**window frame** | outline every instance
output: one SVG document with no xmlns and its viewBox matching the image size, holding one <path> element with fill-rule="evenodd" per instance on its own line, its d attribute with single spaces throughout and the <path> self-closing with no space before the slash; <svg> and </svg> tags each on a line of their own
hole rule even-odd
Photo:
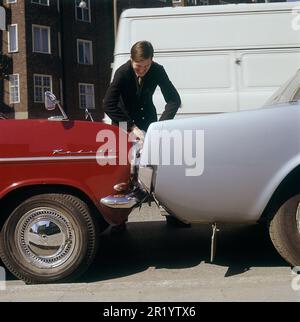
<svg viewBox="0 0 300 322">
<path fill-rule="evenodd" d="M 77 39 L 77 63 L 81 65 L 85 65 L 90 66 L 94 64 L 93 57 L 93 41 L 81 39 Z M 90 57 L 89 57 L 91 62 L 90 63 L 80 62 L 79 59 L 79 46 L 80 42 L 82 43 L 86 43 L 90 44 Z M 85 54 L 84 55 L 85 57 Z"/>
<path fill-rule="evenodd" d="M 20 74 L 18 73 L 14 74 L 10 74 L 9 77 L 9 100 L 10 104 L 16 104 L 20 103 Z M 17 76 L 17 82 L 18 80 L 17 89 L 18 100 L 14 101 L 12 99 L 12 87 L 16 87 L 16 85 L 12 86 L 11 83 L 11 77 L 13 76 Z"/>
<path fill-rule="evenodd" d="M 79 102 L 79 106 L 80 110 L 88 109 L 92 109 L 94 110 L 96 109 L 95 100 L 95 85 L 91 83 L 79 83 L 78 86 Z M 83 94 L 82 95 L 80 91 L 81 86 L 92 86 L 93 90 L 93 107 L 82 107 L 81 104 L 81 97 Z M 84 94 L 86 96 L 87 95 L 89 94 Z"/>
<path fill-rule="evenodd" d="M 47 54 L 52 54 L 51 49 L 51 27 L 49 26 L 42 25 L 32 24 L 32 52 L 36 53 Z M 48 31 L 48 52 L 39 51 L 35 50 L 34 29 L 36 28 L 43 29 L 47 29 Z"/>
<path fill-rule="evenodd" d="M 18 36 L 18 24 L 11 24 L 7 26 L 8 34 L 8 53 L 15 53 L 19 51 Z M 11 50 L 10 46 L 11 44 L 10 37 L 11 37 L 9 28 L 13 26 L 14 26 L 16 27 L 15 31 L 16 29 L 16 50 Z"/>
<path fill-rule="evenodd" d="M 36 86 L 42 87 L 42 90 L 45 87 L 43 83 L 42 86 L 36 85 L 35 78 L 36 77 L 41 77 L 43 78 L 48 77 L 50 80 L 50 89 L 49 89 L 52 93 L 53 85 L 53 79 L 52 75 L 40 74 L 33 74 L 33 86 L 34 94 L 33 92 L 34 99 L 34 103 L 39 104 L 44 104 L 45 100 L 45 98 L 43 94 L 42 97 L 42 101 L 37 101 L 36 98 Z"/>
<path fill-rule="evenodd" d="M 47 0 L 47 4 L 40 3 L 41 0 L 31 0 L 32 5 L 33 4 L 45 6 L 50 6 L 50 2 L 51 1 Z M 36 2 L 37 1 L 39 2 Z"/>
<path fill-rule="evenodd" d="M 87 4 L 87 8 L 81 8 L 77 5 L 77 1 L 79 0 L 74 0 L 75 2 L 75 20 L 80 22 L 84 22 L 91 23 L 91 11 L 90 0 L 85 0 Z M 83 15 L 84 10 L 88 10 L 89 18 L 89 20 L 79 19 L 77 13 L 77 9 L 81 9 L 82 15 L 84 18 L 84 13 Z"/>
</svg>

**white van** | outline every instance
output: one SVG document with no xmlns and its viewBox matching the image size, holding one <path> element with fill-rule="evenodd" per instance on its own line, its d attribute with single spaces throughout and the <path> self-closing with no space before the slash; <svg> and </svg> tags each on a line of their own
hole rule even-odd
<svg viewBox="0 0 300 322">
<path fill-rule="evenodd" d="M 120 19 L 114 57 L 113 74 L 117 68 L 129 59 L 131 46 L 139 40 L 147 40 L 153 43 L 155 51 L 154 60 L 164 66 L 171 80 L 179 92 L 182 99 L 182 109 L 178 110 L 179 117 L 188 117 L 205 113 L 213 113 L 235 111 L 261 107 L 275 90 L 300 68 L 300 30 L 294 30 L 293 25 L 297 12 L 300 14 L 300 2 L 285 3 L 243 4 L 145 9 L 130 9 L 123 12 Z M 159 115 L 166 104 L 158 88 L 155 94 L 154 101 Z"/>
</svg>

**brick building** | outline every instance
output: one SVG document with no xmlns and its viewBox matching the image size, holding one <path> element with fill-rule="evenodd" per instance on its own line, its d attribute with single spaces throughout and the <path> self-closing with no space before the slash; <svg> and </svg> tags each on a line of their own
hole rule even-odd
<svg viewBox="0 0 300 322">
<path fill-rule="evenodd" d="M 115 25 L 122 11 L 128 8 L 205 5 L 235 2 L 264 2 L 265 0 L 124 0 L 86 0 L 87 8 L 80 8 L 80 0 L 0 0 L 0 5 L 6 9 L 7 31 L 0 32 L 0 111 L 10 117 L 21 118 L 36 118 L 49 116 L 49 112 L 44 110 L 44 92 L 51 89 L 61 101 L 69 117 L 73 119 L 83 119 L 85 107 L 90 108 L 95 119 L 103 119 L 102 101 L 110 80 L 113 57 Z M 268 0 L 273 2 L 283 0 Z"/>
<path fill-rule="evenodd" d="M 2 74 L 0 81 L 0 112 L 4 113 L 10 117 L 21 118 L 36 118 L 50 116 L 48 111 L 44 110 L 44 92 L 51 89 L 61 101 L 70 119 L 83 119 L 85 107 L 90 108 L 95 119 L 101 119 L 103 115 L 102 102 L 105 92 L 110 80 L 112 59 L 114 43 L 114 0 L 87 0 L 85 8 L 80 7 L 80 0 L 2 0 L 0 4 L 6 9 L 7 25 L 7 31 L 0 33 L 0 45 L 1 55 L 0 70 Z M 119 0 L 117 13 L 120 14 L 122 10 L 132 7 L 154 7 L 172 5 L 171 0 L 144 1 L 140 0 Z"/>
</svg>

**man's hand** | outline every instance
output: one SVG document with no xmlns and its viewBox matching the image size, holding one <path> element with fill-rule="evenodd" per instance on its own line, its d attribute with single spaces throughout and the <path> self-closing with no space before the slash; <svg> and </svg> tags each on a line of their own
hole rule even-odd
<svg viewBox="0 0 300 322">
<path fill-rule="evenodd" d="M 144 141 L 145 137 L 145 133 L 135 125 L 134 125 L 132 129 L 132 132 L 136 137 L 137 138 L 142 141 Z"/>
</svg>

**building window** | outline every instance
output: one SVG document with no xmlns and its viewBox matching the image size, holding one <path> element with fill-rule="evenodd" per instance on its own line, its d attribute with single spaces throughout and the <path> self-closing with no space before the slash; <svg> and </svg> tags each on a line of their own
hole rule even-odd
<svg viewBox="0 0 300 322">
<path fill-rule="evenodd" d="M 190 6 L 205 5 L 209 5 L 209 0 L 188 0 L 187 4 Z"/>
<path fill-rule="evenodd" d="M 91 109 L 95 109 L 95 102 L 94 89 L 94 85 L 92 84 L 88 84 L 80 83 L 79 86 L 79 96 L 80 108 L 84 109 L 86 108 Z"/>
<path fill-rule="evenodd" d="M 84 8 L 80 8 L 80 4 L 81 0 L 75 0 L 75 10 L 76 20 L 87 22 L 91 22 L 91 17 L 90 4 L 90 0 L 86 0 L 86 7 Z"/>
<path fill-rule="evenodd" d="M 19 78 L 19 74 L 12 74 L 14 75 L 9 75 L 9 86 L 10 100 L 10 104 L 19 103 L 20 103 L 20 95 Z"/>
<path fill-rule="evenodd" d="M 8 28 L 8 52 L 10 53 L 17 52 L 18 50 L 18 29 L 16 24 L 12 25 L 9 25 Z"/>
<path fill-rule="evenodd" d="M 37 103 L 44 103 L 44 95 L 46 91 L 52 91 L 52 76 L 46 75 L 34 75 L 34 102 Z"/>
<path fill-rule="evenodd" d="M 31 0 L 31 2 L 37 4 L 42 5 L 49 6 L 49 0 Z"/>
<path fill-rule="evenodd" d="M 92 41 L 90 41 L 78 39 L 77 42 L 77 60 L 79 64 L 92 65 L 93 63 L 93 62 Z"/>
<path fill-rule="evenodd" d="M 6 3 L 8 4 L 17 3 L 17 0 L 7 0 Z"/>
<path fill-rule="evenodd" d="M 32 27 L 33 39 L 33 52 L 44 53 L 49 54 L 51 53 L 50 38 L 50 27 L 44 26 L 33 25 Z"/>
</svg>

